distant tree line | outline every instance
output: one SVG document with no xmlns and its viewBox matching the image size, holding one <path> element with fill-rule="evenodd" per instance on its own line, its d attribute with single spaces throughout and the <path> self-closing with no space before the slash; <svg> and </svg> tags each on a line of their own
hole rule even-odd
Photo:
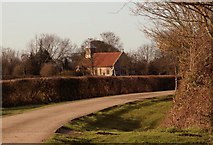
<svg viewBox="0 0 213 145">
<path fill-rule="evenodd" d="M 100 34 L 102 40 L 98 40 L 94 38 L 89 38 L 84 41 L 80 47 L 79 47 L 68 38 L 63 39 L 56 35 L 52 34 L 42 34 L 38 36 L 36 35 L 34 39 L 31 40 L 26 51 L 26 52 L 20 54 L 16 50 L 9 48 L 1 48 L 2 52 L 1 56 L 2 66 L 1 75 L 2 73 L 2 79 L 7 79 L 19 77 L 29 77 L 50 76 L 54 76 L 61 75 L 68 76 L 91 75 L 85 70 L 81 70 L 81 72 L 76 72 L 76 67 L 81 64 L 81 60 L 84 59 L 85 52 L 85 48 L 89 46 L 89 45 L 94 48 L 94 52 L 114 52 L 123 51 L 123 45 L 120 40 L 120 37 L 116 36 L 113 32 L 105 32 Z M 172 55 L 159 50 L 153 45 L 144 45 L 133 51 L 127 52 L 125 58 L 122 62 L 124 71 L 128 71 L 130 75 L 153 75 L 174 74 L 174 68 L 172 63 L 168 63 L 173 59 Z"/>
</svg>

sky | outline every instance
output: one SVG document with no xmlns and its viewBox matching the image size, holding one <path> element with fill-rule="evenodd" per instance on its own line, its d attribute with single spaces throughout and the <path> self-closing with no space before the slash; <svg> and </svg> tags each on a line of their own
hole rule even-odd
<svg viewBox="0 0 213 145">
<path fill-rule="evenodd" d="M 101 40 L 100 33 L 109 31 L 114 33 L 119 36 L 124 47 L 124 51 L 130 51 L 136 49 L 141 45 L 145 44 L 150 43 L 150 40 L 140 29 L 142 25 L 149 26 L 148 21 L 144 17 L 138 16 L 134 16 L 130 9 L 131 5 L 130 4 L 123 8 L 124 3 L 120 2 L 28 2 L 4 2 L 1 7 L 2 11 L 2 23 L 0 24 L 2 28 L 2 41 L 0 44 L 0 46 L 13 48 L 19 51 L 26 50 L 30 40 L 34 39 L 36 35 L 43 34 L 41 33 L 55 34 L 62 38 L 68 38 L 79 46 L 83 43 L 82 42 L 88 38 L 95 38 Z"/>
</svg>

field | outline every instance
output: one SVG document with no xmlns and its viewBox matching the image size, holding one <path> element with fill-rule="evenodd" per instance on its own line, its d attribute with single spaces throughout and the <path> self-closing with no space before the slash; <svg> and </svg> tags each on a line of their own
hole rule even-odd
<svg viewBox="0 0 213 145">
<path fill-rule="evenodd" d="M 160 123 L 164 119 L 166 114 L 172 106 L 172 96 L 166 96 L 158 98 L 148 99 L 143 101 L 139 101 L 130 103 L 123 105 L 117 106 L 94 113 L 87 116 L 76 119 L 71 121 L 56 131 L 55 135 L 46 141 L 49 143 L 146 143 L 157 143 L 194 144 L 202 144 L 213 143 L 213 134 L 200 129 L 192 128 L 181 130 L 174 128 L 161 128 Z"/>
</svg>

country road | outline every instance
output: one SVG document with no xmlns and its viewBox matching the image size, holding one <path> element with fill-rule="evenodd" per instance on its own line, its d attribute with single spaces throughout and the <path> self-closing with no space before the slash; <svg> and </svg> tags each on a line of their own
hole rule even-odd
<svg viewBox="0 0 213 145">
<path fill-rule="evenodd" d="M 152 92 L 144 93 L 130 94 L 111 96 L 82 100 L 70 102 L 65 103 L 42 108 L 20 114 L 9 116 L 2 117 L 2 121 L 3 143 L 40 143 L 44 141 L 54 134 L 56 130 L 67 122 L 71 120 L 103 109 L 117 105 L 124 104 L 126 103 L 144 99 L 145 98 L 149 98 L 167 95 L 174 94 L 174 91 L 163 91 L 159 92 Z"/>
</svg>

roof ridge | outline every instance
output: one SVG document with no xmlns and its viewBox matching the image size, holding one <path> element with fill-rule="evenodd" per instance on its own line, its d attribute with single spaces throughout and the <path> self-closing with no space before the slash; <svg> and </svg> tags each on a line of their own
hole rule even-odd
<svg viewBox="0 0 213 145">
<path fill-rule="evenodd" d="M 123 53 L 124 52 L 121 52 L 113 64 L 114 66 L 115 64 L 121 56 Z"/>
</svg>

